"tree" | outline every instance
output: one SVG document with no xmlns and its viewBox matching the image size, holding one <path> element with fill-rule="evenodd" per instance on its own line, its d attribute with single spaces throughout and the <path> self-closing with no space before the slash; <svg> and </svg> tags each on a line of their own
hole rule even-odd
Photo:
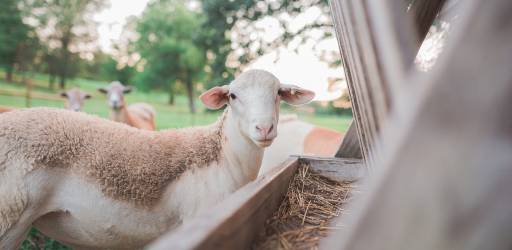
<svg viewBox="0 0 512 250">
<path fill-rule="evenodd" d="M 139 35 L 139 39 L 135 42 L 134 47 L 141 57 L 144 70 L 141 76 L 145 85 L 156 87 L 166 87 L 169 92 L 169 101 L 171 104 L 175 90 L 175 84 L 180 83 L 185 85 L 188 98 L 190 111 L 195 113 L 194 94 L 194 88 L 195 82 L 201 78 L 205 63 L 206 58 L 206 54 L 203 48 L 199 44 L 202 20 L 199 14 L 190 10 L 185 7 L 184 3 L 177 1 L 154 1 L 149 4 L 142 16 L 137 22 L 136 29 Z"/>
<path fill-rule="evenodd" d="M 92 15 L 104 7 L 104 1 L 100 0 L 34 0 L 31 4 L 34 10 L 32 13 L 38 21 L 37 25 L 41 39 L 45 42 L 48 48 L 47 53 L 48 62 L 57 64 L 49 66 L 51 73 L 55 72 L 59 78 L 59 86 L 61 89 L 65 88 L 66 79 L 73 74 L 73 63 L 77 63 L 73 58 L 79 58 L 78 53 L 83 52 L 78 49 L 89 46 L 78 46 L 96 42 L 96 23 L 92 20 Z M 74 48 L 74 54 L 70 51 Z M 48 30 L 52 31 L 49 34 Z"/>
<path fill-rule="evenodd" d="M 201 2 L 202 10 L 206 17 L 202 25 L 201 44 L 211 57 L 210 56 L 207 64 L 211 72 L 208 81 L 211 85 L 217 85 L 231 81 L 236 70 L 226 66 L 226 62 L 229 55 L 232 52 L 231 39 L 228 35 L 237 21 L 238 17 L 237 13 L 251 8 L 255 5 L 256 1 L 235 0 L 231 1 L 219 0 L 202 0 Z"/>
<path fill-rule="evenodd" d="M 31 27 L 24 23 L 22 13 L 18 5 L 20 1 L 14 0 L 4 0 L 0 9 L 0 66 L 4 67 L 6 74 L 6 81 L 11 82 L 13 79 L 13 73 L 17 63 L 19 66 L 23 59 L 27 59 L 28 55 L 26 48 L 27 49 L 31 48 L 27 45 L 32 45 L 33 41 L 30 41 L 31 37 L 30 36 Z"/>
<path fill-rule="evenodd" d="M 128 84 L 132 83 L 135 76 L 136 72 L 135 68 L 128 65 L 126 65 L 119 67 L 118 62 L 113 58 L 109 56 L 109 57 L 104 60 L 101 64 L 102 74 L 101 74 L 103 79 L 110 81 L 116 80 L 121 82 L 124 84 Z"/>
<path fill-rule="evenodd" d="M 321 30 L 323 34 L 321 39 L 332 37 L 332 23 L 330 19 L 328 0 L 299 0 L 291 1 L 287 0 L 279 1 L 268 0 L 264 1 L 230 0 L 202 0 L 201 5 L 206 18 L 203 24 L 203 45 L 212 56 L 207 64 L 211 69 L 211 82 L 217 84 L 230 81 L 237 68 L 231 68 L 226 65 L 229 57 L 238 62 L 239 66 L 243 66 L 265 53 L 280 46 L 285 46 L 293 40 L 298 38 L 302 44 L 316 31 Z M 253 36 L 260 31 L 253 25 L 262 19 L 270 17 L 278 21 L 281 28 L 281 35 L 272 41 L 265 41 L 261 35 Z M 311 8 L 317 8 L 321 13 L 313 22 L 298 28 L 290 26 L 290 18 L 305 12 Z M 232 40 L 233 35 L 238 39 Z M 233 50 L 239 51 L 234 55 Z"/>
</svg>

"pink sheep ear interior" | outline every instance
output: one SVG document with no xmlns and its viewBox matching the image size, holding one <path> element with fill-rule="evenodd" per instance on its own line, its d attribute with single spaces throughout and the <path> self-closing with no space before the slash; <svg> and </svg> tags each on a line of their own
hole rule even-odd
<svg viewBox="0 0 512 250">
<path fill-rule="evenodd" d="M 306 104 L 313 100 L 314 96 L 315 98 L 315 93 L 312 91 L 298 87 L 299 86 L 285 84 L 281 84 L 279 91 L 279 94 L 282 100 L 292 105 L 299 105 Z"/>
<path fill-rule="evenodd" d="M 214 87 L 208 90 L 202 94 L 199 98 L 208 109 L 218 109 L 222 107 L 227 103 L 228 99 L 229 88 L 228 84 L 220 87 Z"/>
</svg>

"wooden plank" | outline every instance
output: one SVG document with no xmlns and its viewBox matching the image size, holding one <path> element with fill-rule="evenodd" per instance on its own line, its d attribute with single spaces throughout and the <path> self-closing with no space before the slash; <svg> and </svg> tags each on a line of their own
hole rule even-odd
<svg viewBox="0 0 512 250">
<path fill-rule="evenodd" d="M 168 233 L 160 238 L 149 247 L 150 249 L 249 249 L 253 240 L 263 227 L 266 220 L 279 206 L 287 190 L 290 181 L 297 169 L 299 163 L 297 157 L 292 157 L 279 167 L 274 169 L 268 173 L 243 187 L 217 206 L 188 222 L 174 231 Z"/>
<path fill-rule="evenodd" d="M 331 0 L 330 5 L 347 81 L 353 107 L 354 120 L 357 128 L 362 157 L 367 162 L 366 166 L 371 167 L 378 158 L 379 144 L 378 138 L 380 129 L 386 120 L 394 101 L 400 97 L 402 86 L 397 83 L 402 83 L 412 67 L 416 51 L 414 44 L 414 33 L 408 21 L 405 5 L 399 0 L 374 1 L 370 0 Z"/>
<path fill-rule="evenodd" d="M 512 229 L 512 198 L 510 194 L 512 173 L 512 117 L 509 110 L 512 105 L 512 17 L 512 2 L 496 0 L 483 1 L 471 0 L 460 3 L 467 9 L 454 29 L 436 69 L 423 75 L 417 75 L 409 81 L 419 83 L 409 94 L 410 98 L 400 106 L 383 133 L 382 142 L 386 147 L 381 164 L 382 171 L 367 186 L 367 193 L 356 202 L 342 223 L 348 229 L 341 232 L 334 232 L 322 246 L 325 249 L 378 249 L 385 250 L 408 249 L 424 250 L 431 249 L 447 250 L 478 249 L 512 249 L 512 240 L 509 233 Z"/>
<path fill-rule="evenodd" d="M 400 97 L 405 86 L 407 86 L 404 81 L 405 77 L 414 69 L 414 60 L 417 53 L 415 33 L 411 18 L 407 13 L 407 7 L 403 0 L 365 0 L 368 11 L 368 18 L 370 27 L 374 35 L 373 42 L 378 55 L 380 67 L 390 93 L 390 97 L 392 100 Z"/>
<path fill-rule="evenodd" d="M 375 86 L 382 86 L 382 76 L 376 60 L 376 54 L 369 39 L 370 36 L 369 29 L 365 16 L 364 9 L 354 6 L 354 1 L 331 0 L 330 3 L 333 20 L 340 50 L 353 110 L 355 124 L 357 128 L 363 158 L 370 168 L 374 157 L 374 146 L 381 120 L 384 119 L 388 111 L 387 93 L 383 87 L 377 89 Z M 374 84 L 370 84 L 373 80 Z"/>
<path fill-rule="evenodd" d="M 357 133 L 357 129 L 355 124 L 353 120 L 344 136 L 341 144 L 335 156 L 335 157 L 340 158 L 351 158 L 362 159 L 362 154 L 359 139 L 359 137 Z"/>
<path fill-rule="evenodd" d="M 350 12 L 345 14 L 350 15 L 352 23 L 348 24 L 348 36 L 353 37 L 353 41 L 355 45 L 353 49 L 359 58 L 359 64 L 355 66 L 360 74 L 358 76 L 362 86 L 362 90 L 359 94 L 360 98 L 367 99 L 365 105 L 364 109 L 367 109 L 368 115 L 372 119 L 370 125 L 375 135 L 380 128 L 380 124 L 386 119 L 391 103 L 389 101 L 393 98 L 389 84 L 386 80 L 381 63 L 380 52 L 373 42 L 375 35 L 371 29 L 368 14 L 368 10 L 362 1 L 358 0 L 356 1 L 347 1 L 346 6 L 351 8 Z M 348 7 L 342 10 L 348 10 Z"/>
<path fill-rule="evenodd" d="M 372 0 L 360 1 L 357 2 L 364 2 L 367 9 L 366 13 L 373 36 L 372 40 L 378 54 L 379 65 L 382 69 L 386 86 L 389 88 L 390 98 L 395 99 L 400 97 L 405 86 L 401 86 L 403 80 L 414 67 L 413 63 L 417 53 L 416 39 L 411 17 L 407 13 L 407 7 L 403 0 Z"/>
<path fill-rule="evenodd" d="M 444 5 L 447 0 L 431 0 L 427 1 L 414 1 L 410 7 L 408 11 L 414 20 L 414 24 L 416 33 L 416 45 L 418 50 L 426 37 L 435 19 L 440 12 Z"/>
<path fill-rule="evenodd" d="M 366 176 L 366 170 L 363 161 L 360 159 L 340 158 L 326 157 L 321 157 L 299 156 L 299 162 L 309 163 L 310 166 L 313 171 L 332 180 L 340 182 L 344 182 L 346 181 L 350 182 L 359 180 Z"/>
</svg>

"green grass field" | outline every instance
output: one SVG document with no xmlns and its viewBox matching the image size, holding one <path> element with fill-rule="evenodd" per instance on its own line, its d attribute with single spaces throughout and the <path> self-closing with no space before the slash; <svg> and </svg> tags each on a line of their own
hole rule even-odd
<svg viewBox="0 0 512 250">
<path fill-rule="evenodd" d="M 136 90 L 130 94 L 126 95 L 126 100 L 128 103 L 141 102 L 146 102 L 155 107 L 157 113 L 156 118 L 157 129 L 178 128 L 199 125 L 204 125 L 214 122 L 218 116 L 218 112 L 206 112 L 199 100 L 196 102 L 199 112 L 195 114 L 188 113 L 187 100 L 185 96 L 176 96 L 176 104 L 172 106 L 167 104 L 168 94 L 160 92 L 144 92 Z M 97 88 L 107 85 L 107 82 L 103 82 L 80 79 L 73 79 L 68 82 L 68 88 L 75 87 L 79 87 L 90 94 L 94 97 L 86 101 L 84 109 L 85 112 L 107 118 L 109 111 L 106 101 L 105 96 L 97 91 Z M 299 118 L 306 121 L 319 126 L 333 129 L 339 131 L 346 131 L 352 118 L 350 116 L 318 115 L 303 112 L 283 103 L 282 108 L 282 113 L 294 113 L 298 114 Z M 34 75 L 32 79 L 34 83 L 33 93 L 50 94 L 58 97 L 59 91 L 51 91 L 48 87 L 47 78 L 43 75 Z M 0 106 L 21 107 L 26 107 L 26 102 L 25 97 L 17 96 L 0 95 Z M 31 102 L 32 107 L 40 106 L 57 107 L 64 107 L 64 101 L 40 99 L 33 98 Z M 26 89 L 24 85 L 17 83 L 8 83 L 3 80 L 0 80 L 0 90 L 21 92 L 25 93 Z M 3 72 L 0 72 L 0 79 L 4 79 Z"/>
</svg>

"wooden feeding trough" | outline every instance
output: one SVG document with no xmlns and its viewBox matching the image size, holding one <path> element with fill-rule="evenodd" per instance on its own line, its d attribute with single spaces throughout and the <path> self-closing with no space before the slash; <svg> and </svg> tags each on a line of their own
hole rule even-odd
<svg viewBox="0 0 512 250">
<path fill-rule="evenodd" d="M 223 203 L 209 211 L 197 217 L 155 243 L 150 249 L 248 249 L 255 245 L 257 236 L 262 233 L 266 222 L 279 208 L 293 178 L 299 174 L 300 169 L 307 166 L 313 172 L 337 182 L 352 182 L 364 176 L 364 167 L 361 160 L 355 159 L 312 158 L 311 157 L 292 157 L 282 165 L 274 169 L 264 176 L 238 190 Z M 343 199 L 347 197 L 339 197 Z"/>
<path fill-rule="evenodd" d="M 510 111 L 512 98 L 512 2 L 496 0 L 483 1 L 473 0 L 464 1 L 450 0 L 412 1 L 408 7 L 400 0 L 331 0 L 330 4 L 353 108 L 354 120 L 335 158 L 319 158 L 295 155 L 278 167 L 240 189 L 222 203 L 155 241 L 148 249 L 260 249 L 268 238 L 261 240 L 261 236 L 273 237 L 268 228 L 286 205 L 297 177 L 304 176 L 304 168 L 323 180 L 343 182 L 359 182 L 364 177 L 364 192 L 354 204 L 350 204 L 350 214 L 345 214 L 334 221 L 347 220 L 346 229 L 329 231 L 333 235 L 312 245 L 294 245 L 289 248 L 362 249 L 510 249 L 512 245 L 509 235 L 512 223 L 512 199 L 509 193 L 512 188 L 512 156 L 512 115 Z M 435 68 L 427 73 L 417 73 L 413 61 L 428 31 L 444 5 L 457 19 L 447 46 Z M 463 9 L 462 14 L 453 14 L 453 9 Z M 320 223 L 335 223 L 328 218 Z"/>
</svg>

